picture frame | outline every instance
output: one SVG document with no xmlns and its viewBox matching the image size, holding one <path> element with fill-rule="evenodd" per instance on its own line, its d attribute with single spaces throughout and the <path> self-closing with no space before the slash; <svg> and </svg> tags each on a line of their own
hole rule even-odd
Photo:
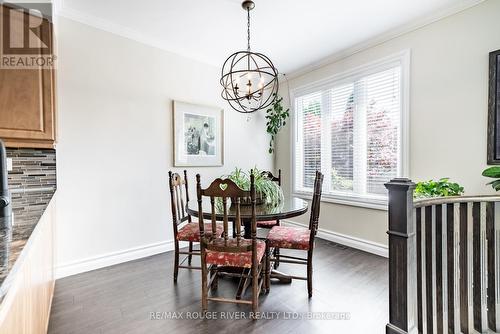
<svg viewBox="0 0 500 334">
<path fill-rule="evenodd" d="M 489 87 L 488 110 L 488 132 L 487 155 L 487 163 L 490 165 L 500 165 L 500 49 L 489 53 Z"/>
<path fill-rule="evenodd" d="M 179 167 L 189 167 L 196 166 L 200 167 L 219 166 L 223 166 L 224 162 L 224 110 L 220 108 L 216 107 L 195 104 L 179 101 L 173 101 L 173 140 L 174 166 Z"/>
</svg>

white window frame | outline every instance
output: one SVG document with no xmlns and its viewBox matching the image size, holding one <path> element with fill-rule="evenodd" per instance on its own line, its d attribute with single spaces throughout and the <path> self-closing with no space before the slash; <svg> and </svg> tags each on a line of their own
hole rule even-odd
<svg viewBox="0 0 500 334">
<path fill-rule="evenodd" d="M 398 170 L 398 177 L 409 177 L 410 155 L 409 149 L 410 127 L 409 121 L 410 95 L 410 69 L 411 53 L 408 49 L 370 63 L 365 64 L 342 73 L 289 90 L 292 112 L 291 114 L 293 127 L 290 132 L 291 154 L 292 156 L 290 168 L 292 172 L 292 195 L 310 200 L 313 191 L 307 191 L 301 190 L 297 183 L 296 166 L 296 143 L 298 132 L 298 118 L 296 104 L 296 97 L 303 96 L 317 91 L 326 86 L 338 85 L 343 81 L 350 82 L 362 77 L 379 72 L 397 65 L 401 65 L 401 79 L 400 84 L 401 104 L 400 125 L 399 129 L 401 142 L 399 155 L 400 163 Z M 350 195 L 332 194 L 325 191 L 322 196 L 322 201 L 346 205 L 362 207 L 383 210 L 387 210 L 388 202 L 386 198 L 354 195 Z M 323 174 L 329 171 L 322 170 Z M 323 165 L 322 169 L 326 169 Z"/>
</svg>

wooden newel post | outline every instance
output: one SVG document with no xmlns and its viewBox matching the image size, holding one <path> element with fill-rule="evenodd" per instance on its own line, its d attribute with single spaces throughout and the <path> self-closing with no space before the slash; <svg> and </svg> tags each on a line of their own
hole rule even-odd
<svg viewBox="0 0 500 334">
<path fill-rule="evenodd" d="M 416 333 L 417 306 L 416 263 L 416 252 L 415 223 L 413 217 L 413 192 L 415 185 L 411 180 L 404 178 L 396 178 L 385 184 L 388 190 L 389 202 L 388 214 L 389 222 L 388 232 L 389 240 L 389 322 L 386 326 L 386 333 L 391 334 Z"/>
</svg>

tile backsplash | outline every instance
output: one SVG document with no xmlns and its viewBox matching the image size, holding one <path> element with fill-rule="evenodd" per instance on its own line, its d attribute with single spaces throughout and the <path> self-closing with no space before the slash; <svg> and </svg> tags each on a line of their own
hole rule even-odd
<svg viewBox="0 0 500 334">
<path fill-rule="evenodd" d="M 15 215 L 22 212 L 23 216 L 33 216 L 33 220 L 38 220 L 56 189 L 56 153 L 54 149 L 17 149 L 7 148 L 7 157 L 12 159 L 12 170 L 8 172 L 8 181 L 12 196 L 12 205 L 15 219 Z"/>
</svg>

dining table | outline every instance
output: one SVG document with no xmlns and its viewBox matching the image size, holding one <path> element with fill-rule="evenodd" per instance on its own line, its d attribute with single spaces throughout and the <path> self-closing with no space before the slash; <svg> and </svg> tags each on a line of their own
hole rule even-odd
<svg viewBox="0 0 500 334">
<path fill-rule="evenodd" d="M 256 206 L 256 221 L 265 221 L 289 219 L 295 217 L 305 214 L 308 209 L 308 203 L 303 199 L 293 196 L 286 196 L 277 204 L 261 204 Z M 251 239 L 251 220 L 252 214 L 250 205 L 240 205 L 240 215 L 242 223 L 244 227 L 244 238 Z M 202 211 L 203 219 L 207 222 L 211 221 L 212 217 L 212 206 L 209 198 L 203 198 L 202 203 Z M 292 280 L 291 276 L 274 269 L 271 272 L 272 278 L 276 279 L 281 283 L 291 283 Z M 187 206 L 187 212 L 192 216 L 199 218 L 200 215 L 198 201 L 190 201 Z M 236 219 L 236 210 L 235 206 L 227 205 L 228 220 L 234 222 Z M 222 205 L 214 205 L 216 220 L 221 221 L 224 217 Z M 258 228 L 257 234 L 257 238 L 265 240 L 270 229 L 262 228 Z"/>
</svg>

